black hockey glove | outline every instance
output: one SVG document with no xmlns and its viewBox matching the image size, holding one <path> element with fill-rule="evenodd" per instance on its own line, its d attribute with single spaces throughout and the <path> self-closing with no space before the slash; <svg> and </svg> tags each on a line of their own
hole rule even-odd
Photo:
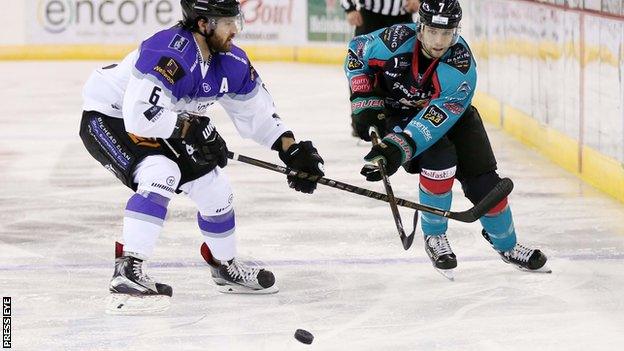
<svg viewBox="0 0 624 351">
<path fill-rule="evenodd" d="M 323 166 L 324 161 L 318 153 L 317 149 L 313 145 L 311 141 L 302 141 L 292 145 L 284 152 L 280 147 L 279 154 L 280 159 L 291 169 L 308 173 L 308 174 L 320 177 L 324 176 Z M 299 178 L 292 176 L 288 176 L 287 178 L 289 186 L 297 191 L 312 194 L 316 188 L 318 182 L 311 180 Z"/>
<path fill-rule="evenodd" d="M 228 157 L 228 150 L 225 142 L 219 134 L 214 126 L 208 117 L 191 116 L 188 120 L 189 126 L 183 141 L 195 149 L 193 153 L 192 158 L 200 165 L 213 165 L 223 168 L 227 165 Z"/>
<path fill-rule="evenodd" d="M 373 146 L 371 151 L 363 159 L 376 164 L 379 160 L 383 160 L 388 175 L 394 174 L 402 164 L 408 161 L 415 155 L 416 149 L 416 145 L 409 135 L 402 133 L 392 133 L 384 137 L 378 145 Z M 368 181 L 378 181 L 382 179 L 380 172 L 376 165 L 365 165 L 362 169 L 360 173 L 365 176 Z"/>
<path fill-rule="evenodd" d="M 375 127 L 382 133 L 386 130 L 385 115 L 383 111 L 377 110 L 368 110 L 370 111 L 365 111 L 356 115 L 351 115 L 352 119 L 352 124 L 359 138 L 365 141 L 371 141 L 369 130 L 371 126 Z"/>
</svg>

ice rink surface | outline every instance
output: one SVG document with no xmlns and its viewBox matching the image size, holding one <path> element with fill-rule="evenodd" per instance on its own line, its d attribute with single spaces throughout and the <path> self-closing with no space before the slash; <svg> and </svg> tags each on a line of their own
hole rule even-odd
<svg viewBox="0 0 624 351">
<path fill-rule="evenodd" d="M 449 238 L 459 261 L 455 282 L 450 282 L 434 271 L 424 251 L 420 230 L 410 251 L 402 250 L 387 203 L 321 186 L 313 196 L 290 191 L 282 175 L 231 161 L 226 169 L 234 186 L 240 256 L 261 260 L 275 272 L 281 292 L 263 297 L 218 294 L 198 251 L 202 238 L 196 226 L 196 213 L 191 201 L 181 196 L 170 202 L 168 219 L 147 273 L 173 286 L 172 308 L 162 315 L 117 317 L 104 314 L 104 303 L 113 266 L 113 242 L 120 239 L 124 206 L 131 193 L 89 156 L 78 137 L 81 108 L 81 87 L 92 69 L 111 62 L 1 62 L 0 95 L 4 101 L 0 121 L 0 293 L 12 297 L 12 341 L 14 350 L 477 350 L 585 350 L 618 349 L 624 342 L 624 207 L 492 127 L 489 131 L 499 163 L 499 174 L 512 178 L 516 186 L 510 200 L 520 242 L 541 248 L 548 256 L 552 275 L 523 273 L 503 263 L 481 236 L 479 223 L 450 222 Z M 325 159 L 327 177 L 384 192 L 381 184 L 367 183 L 358 173 L 368 146 L 360 145 L 350 136 L 346 83 L 340 67 L 260 62 L 256 66 L 275 99 L 280 114 L 299 139 L 312 139 Z M 212 113 L 231 150 L 279 164 L 277 154 L 240 138 L 219 106 Z M 391 178 L 397 195 L 417 202 L 417 177 L 400 172 Z M 308 330 L 316 336 L 311 346 L 298 343 L 292 336 L 297 327 Z M 470 207 L 456 183 L 453 210 L 460 211 Z M 405 224 L 411 223 L 413 211 L 402 209 Z"/>
</svg>

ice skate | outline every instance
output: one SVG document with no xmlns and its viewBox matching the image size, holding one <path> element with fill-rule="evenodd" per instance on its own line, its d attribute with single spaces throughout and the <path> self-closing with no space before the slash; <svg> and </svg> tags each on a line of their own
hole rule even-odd
<svg viewBox="0 0 624 351">
<path fill-rule="evenodd" d="M 223 293 L 242 294 L 269 294 L 278 292 L 279 290 L 275 283 L 275 278 L 272 272 L 259 267 L 253 267 L 243 263 L 235 258 L 226 262 L 217 263 L 214 259 L 207 245 L 204 243 L 201 247 L 201 253 L 203 258 L 210 265 L 213 280 L 217 285 L 219 291 Z"/>
<path fill-rule="evenodd" d="M 538 249 L 532 249 L 518 243 L 510 250 L 506 251 L 497 251 L 504 262 L 514 265 L 518 269 L 524 271 L 536 273 L 552 273 L 551 269 L 546 265 L 547 257 Z M 492 244 L 488 234 L 485 230 L 482 230 L 482 234 L 487 241 Z"/>
<path fill-rule="evenodd" d="M 115 269 L 113 277 L 110 283 L 109 288 L 111 294 L 108 299 L 106 312 L 110 314 L 136 314 L 161 312 L 167 310 L 170 305 L 170 299 L 172 295 L 172 288 L 168 285 L 156 282 L 148 276 L 142 272 L 143 259 L 132 253 L 122 252 L 118 249 L 118 256 L 115 261 Z"/>
<path fill-rule="evenodd" d="M 454 270 L 457 266 L 457 262 L 456 257 L 451 248 L 445 233 L 441 235 L 433 236 L 425 236 L 425 250 L 432 262 L 435 269 L 446 278 L 454 282 Z"/>
</svg>

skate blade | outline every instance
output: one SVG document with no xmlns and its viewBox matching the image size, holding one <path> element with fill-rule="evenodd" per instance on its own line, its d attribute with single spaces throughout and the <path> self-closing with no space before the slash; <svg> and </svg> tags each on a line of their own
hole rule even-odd
<svg viewBox="0 0 624 351">
<path fill-rule="evenodd" d="M 273 294 L 278 292 L 279 288 L 275 285 L 265 289 L 256 290 L 244 286 L 226 285 L 218 285 L 217 290 L 222 293 L 229 294 L 259 294 L 257 295 L 266 294 Z"/>
<path fill-rule="evenodd" d="M 434 266 L 434 269 L 440 274 L 446 278 L 451 281 L 454 281 L 455 277 L 454 273 L 454 269 L 440 269 Z"/>
<path fill-rule="evenodd" d="M 163 312 L 169 309 L 171 302 L 171 297 L 164 295 L 142 296 L 136 296 L 125 294 L 111 294 L 107 299 L 107 304 L 106 313 L 112 315 L 130 315 L 151 314 Z"/>
<path fill-rule="evenodd" d="M 535 273 L 548 274 L 552 273 L 552 270 L 546 265 L 545 265 L 540 268 L 535 270 L 533 270 L 523 267 L 518 266 L 514 266 L 519 270 L 525 272 Z"/>
</svg>

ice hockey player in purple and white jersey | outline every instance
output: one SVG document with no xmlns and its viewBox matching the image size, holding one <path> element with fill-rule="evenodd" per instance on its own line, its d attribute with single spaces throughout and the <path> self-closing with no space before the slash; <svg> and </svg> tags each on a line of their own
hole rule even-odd
<svg viewBox="0 0 624 351">
<path fill-rule="evenodd" d="M 169 200 L 177 193 L 185 193 L 196 205 L 198 226 L 205 240 L 200 252 L 211 268 L 212 277 L 221 292 L 246 293 L 277 293 L 274 274 L 265 268 L 246 265 L 236 258 L 235 220 L 232 189 L 223 168 L 227 165 L 228 150 L 225 142 L 206 113 L 209 106 L 216 101 L 222 105 L 242 137 L 251 139 L 278 152 L 280 158 L 288 167 L 321 176 L 323 160 L 310 140 L 296 142 L 294 135 L 278 117 L 272 98 L 244 52 L 231 42 L 242 27 L 243 22 L 238 0 L 181 0 L 184 20 L 170 29 L 158 32 L 146 40 L 119 63 L 98 69 L 90 76 L 83 90 L 84 101 L 80 135 L 89 153 L 134 192 L 127 202 L 123 223 L 123 244 L 117 244 L 114 274 L 109 287 L 111 295 L 107 309 L 108 313 L 133 313 L 159 311 L 168 308 L 173 291 L 170 286 L 153 280 L 143 272 L 143 262 L 151 257 L 166 217 Z M 316 189 L 316 182 L 290 177 L 287 184 L 298 192 L 311 193 Z"/>
</svg>

